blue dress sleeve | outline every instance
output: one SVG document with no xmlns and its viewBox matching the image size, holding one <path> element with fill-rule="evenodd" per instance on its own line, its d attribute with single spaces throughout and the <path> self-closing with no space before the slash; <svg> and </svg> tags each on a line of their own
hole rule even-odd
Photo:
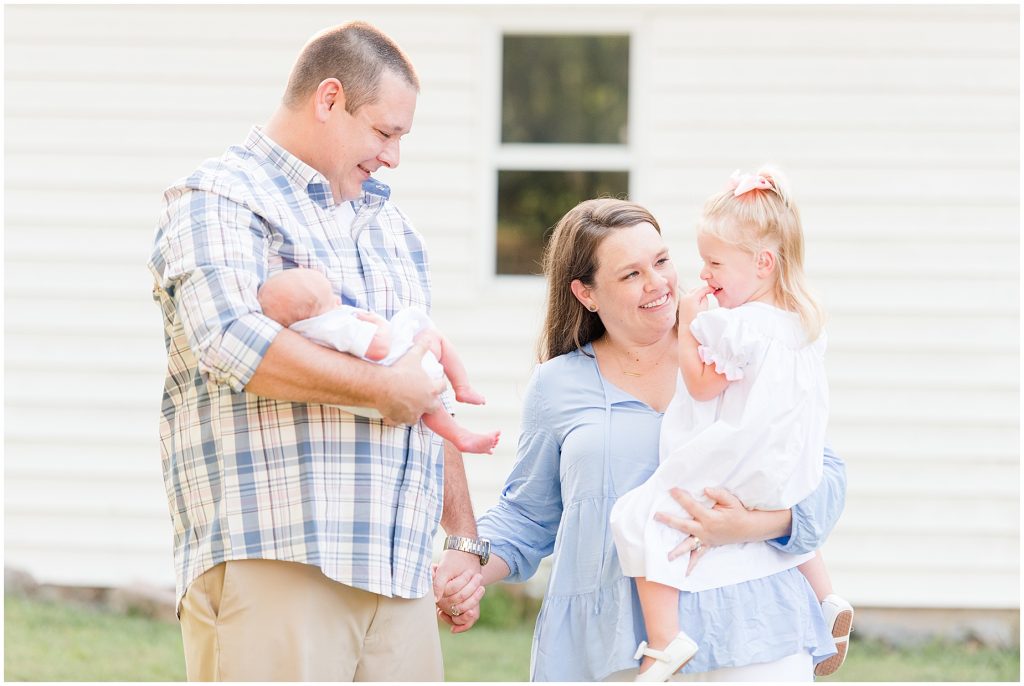
<svg viewBox="0 0 1024 686">
<path fill-rule="evenodd" d="M 562 503 L 559 472 L 560 446 L 551 427 L 552 414 L 545 404 L 545 394 L 540 391 L 543 367 L 537 367 L 525 394 L 522 426 L 517 451 L 516 461 L 507 479 L 498 503 L 478 519 L 478 535 L 491 541 L 491 552 L 506 562 L 511 572 L 506 581 L 520 582 L 529 579 L 536 571 L 542 559 L 552 553 L 562 513 Z"/>
<path fill-rule="evenodd" d="M 846 470 L 844 461 L 834 452 L 830 444 L 826 442 L 824 452 L 823 469 L 822 478 L 816 490 L 792 508 L 792 523 L 791 532 L 789 536 L 768 541 L 769 544 L 787 553 L 796 554 L 813 552 L 822 546 L 838 520 L 844 508 L 846 491 Z"/>
</svg>

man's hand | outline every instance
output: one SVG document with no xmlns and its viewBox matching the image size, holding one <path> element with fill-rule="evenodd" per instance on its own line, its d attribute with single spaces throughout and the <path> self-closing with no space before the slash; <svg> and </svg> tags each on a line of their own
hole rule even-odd
<svg viewBox="0 0 1024 686">
<path fill-rule="evenodd" d="M 681 288 L 678 295 L 679 310 L 679 323 L 681 327 L 688 327 L 693 320 L 700 311 L 707 310 L 708 306 L 706 296 L 712 293 L 713 289 L 705 285 L 690 291 L 683 291 Z"/>
<path fill-rule="evenodd" d="M 423 344 L 416 342 L 407 353 L 388 369 L 389 373 L 387 386 L 384 390 L 377 408 L 386 420 L 396 424 L 414 424 L 424 414 L 440 407 L 438 397 L 444 387 L 444 380 L 431 380 L 423 370 L 421 365 L 422 358 L 427 349 Z"/>
<path fill-rule="evenodd" d="M 468 631 L 479 618 L 479 603 L 485 592 L 479 556 L 455 550 L 447 550 L 442 553 L 440 564 L 433 566 L 433 587 L 438 616 L 450 626 L 453 634 Z"/>
</svg>

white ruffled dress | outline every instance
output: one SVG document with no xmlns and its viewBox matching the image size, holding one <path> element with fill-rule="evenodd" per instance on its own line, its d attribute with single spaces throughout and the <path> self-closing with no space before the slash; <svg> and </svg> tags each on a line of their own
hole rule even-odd
<svg viewBox="0 0 1024 686">
<path fill-rule="evenodd" d="M 660 465 L 646 482 L 619 498 L 611 513 L 612 532 L 624 573 L 689 591 L 707 590 L 754 579 L 793 567 L 810 558 L 811 554 L 794 556 L 764 545 L 744 544 L 710 548 L 688 578 L 685 574 L 688 554 L 669 562 L 666 555 L 685 537 L 681 532 L 652 520 L 657 511 L 689 517 L 671 497 L 668 489 L 679 486 L 707 504 L 703 488 L 720 485 L 736 495 L 748 509 L 774 510 L 790 508 L 812 492 L 820 481 L 828 410 L 828 389 L 824 365 L 825 335 L 808 344 L 798 315 L 763 303 L 753 302 L 732 309 L 718 308 L 700 313 L 689 326 L 699 344 L 701 358 L 732 381 L 723 393 L 708 402 L 696 401 L 689 395 L 680 373 L 676 393 L 662 421 L 659 452 Z"/>
</svg>

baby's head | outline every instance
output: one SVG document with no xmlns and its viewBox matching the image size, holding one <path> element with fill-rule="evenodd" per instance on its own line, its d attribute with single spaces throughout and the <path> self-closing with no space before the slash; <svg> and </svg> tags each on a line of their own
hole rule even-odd
<svg viewBox="0 0 1024 686">
<path fill-rule="evenodd" d="M 258 291 L 258 298 L 265 315 L 287 327 L 296 322 L 320 315 L 338 306 L 340 299 L 333 293 L 329 280 L 321 273 L 313 269 L 298 268 L 282 271 L 269 278 Z"/>
<path fill-rule="evenodd" d="M 799 212 L 791 196 L 788 181 L 778 169 L 765 165 L 753 174 L 734 173 L 724 190 L 713 195 L 705 203 L 697 228 L 698 242 L 702 255 L 713 257 L 716 251 L 730 257 L 732 261 L 717 272 L 715 264 L 706 264 L 701 276 L 715 291 L 722 305 L 734 307 L 757 297 L 750 297 L 767 290 L 778 307 L 798 313 L 810 339 L 817 339 L 823 324 L 823 312 L 807 287 L 803 264 L 804 254 L 803 232 Z M 731 293 L 730 282 L 737 284 Z"/>
</svg>

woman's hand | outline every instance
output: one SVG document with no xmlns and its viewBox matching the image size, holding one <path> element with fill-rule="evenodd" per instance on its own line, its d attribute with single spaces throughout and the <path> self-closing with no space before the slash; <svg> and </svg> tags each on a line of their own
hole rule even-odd
<svg viewBox="0 0 1024 686">
<path fill-rule="evenodd" d="M 440 564 L 432 565 L 433 588 L 438 617 L 450 626 L 452 633 L 459 633 L 469 630 L 480 616 L 479 603 L 485 592 L 479 559 L 476 555 L 457 551 L 447 550 L 442 555 Z"/>
<path fill-rule="evenodd" d="M 703 547 L 691 556 L 688 574 L 703 554 L 707 547 L 771 539 L 789 535 L 792 518 L 791 510 L 761 511 L 747 511 L 739 499 L 723 488 L 706 488 L 703 493 L 714 503 L 708 508 L 698 502 L 687 492 L 676 487 L 670 490 L 672 496 L 693 519 L 686 519 L 663 512 L 656 513 L 655 520 L 689 535 L 682 543 L 670 552 L 669 558 L 674 559 L 692 550 L 697 544 L 694 538 L 699 539 Z"/>
</svg>

